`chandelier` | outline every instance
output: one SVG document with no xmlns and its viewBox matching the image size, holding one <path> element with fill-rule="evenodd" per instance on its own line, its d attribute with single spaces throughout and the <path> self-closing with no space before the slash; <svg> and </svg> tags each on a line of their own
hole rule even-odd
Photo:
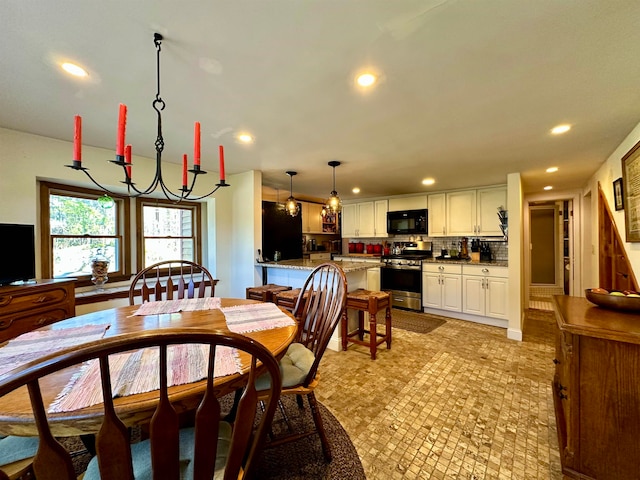
<svg viewBox="0 0 640 480">
<path fill-rule="evenodd" d="M 123 168 L 124 180 L 120 183 L 127 184 L 128 197 L 136 197 L 151 194 L 159 187 L 166 198 L 174 202 L 179 202 L 186 199 L 197 200 L 210 196 L 220 188 L 230 186 L 225 182 L 224 153 L 223 146 L 219 145 L 219 162 L 220 174 L 219 181 L 209 193 L 199 196 L 191 196 L 197 177 L 208 172 L 201 169 L 200 144 L 200 122 L 194 122 L 194 155 L 192 168 L 188 169 L 187 155 L 183 154 L 182 165 L 182 184 L 175 194 L 165 183 L 162 172 L 162 154 L 164 147 L 164 140 L 162 132 L 162 111 L 165 107 L 165 103 L 160 94 L 160 55 L 163 36 L 158 33 L 154 33 L 154 42 L 156 49 L 156 65 L 157 91 L 152 106 L 157 114 L 157 137 L 155 142 L 156 158 L 156 165 L 155 176 L 147 188 L 143 189 L 138 188 L 132 179 L 131 145 L 125 145 L 125 135 L 127 108 L 125 104 L 120 104 L 116 143 L 116 151 L 115 160 L 109 161 Z M 82 118 L 76 114 L 74 125 L 74 152 L 72 165 L 65 165 L 70 168 L 83 171 L 93 183 L 107 194 L 112 195 L 117 195 L 96 181 L 82 164 L 81 159 L 81 129 Z M 192 174 L 190 186 L 188 180 L 188 173 Z"/>
<path fill-rule="evenodd" d="M 335 183 L 335 167 L 339 166 L 342 163 L 338 161 L 331 161 L 327 164 L 333 168 L 333 189 L 330 194 L 330 197 L 327 199 L 326 204 L 322 211 L 323 217 L 330 213 L 336 214 L 341 211 L 342 202 L 336 190 Z"/>
<path fill-rule="evenodd" d="M 286 171 L 286 173 L 290 178 L 290 196 L 287 200 L 285 204 L 285 209 L 288 214 L 293 217 L 297 216 L 299 212 L 300 208 L 297 200 L 293 197 L 292 188 L 292 178 L 298 173 L 294 171 Z"/>
</svg>

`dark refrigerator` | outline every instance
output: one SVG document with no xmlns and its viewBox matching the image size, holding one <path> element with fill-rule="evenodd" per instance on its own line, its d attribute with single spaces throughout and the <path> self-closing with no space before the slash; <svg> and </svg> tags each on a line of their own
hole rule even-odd
<svg viewBox="0 0 640 480">
<path fill-rule="evenodd" d="M 262 235 L 262 243 L 263 249 L 262 253 L 264 260 L 273 260 L 275 250 L 280 251 L 282 256 L 282 260 L 302 258 L 302 222 L 301 213 L 294 217 L 287 214 L 282 205 L 274 202 L 262 201 L 262 218 L 263 222 Z"/>
</svg>

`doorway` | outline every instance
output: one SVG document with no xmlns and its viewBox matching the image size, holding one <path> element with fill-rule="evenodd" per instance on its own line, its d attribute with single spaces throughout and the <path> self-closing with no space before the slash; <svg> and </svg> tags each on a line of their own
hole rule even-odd
<svg viewBox="0 0 640 480">
<path fill-rule="evenodd" d="M 574 230 L 573 217 L 573 200 L 569 199 L 555 200 L 529 202 L 529 216 L 528 220 L 529 240 L 528 279 L 529 301 L 529 308 L 552 310 L 551 295 L 572 295 L 574 286 L 573 281 L 574 270 L 573 255 L 573 234 Z"/>
</svg>

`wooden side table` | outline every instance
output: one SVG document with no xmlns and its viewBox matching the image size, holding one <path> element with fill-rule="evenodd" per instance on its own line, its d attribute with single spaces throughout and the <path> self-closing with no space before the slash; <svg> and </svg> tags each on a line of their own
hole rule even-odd
<svg viewBox="0 0 640 480">
<path fill-rule="evenodd" d="M 358 289 L 347 294 L 346 307 L 341 322 L 342 344 L 343 351 L 346 351 L 349 343 L 353 343 L 365 346 L 369 346 L 371 359 L 376 360 L 377 346 L 386 341 L 387 349 L 391 349 L 392 333 L 392 326 L 391 307 L 392 293 L 384 291 L 371 291 L 363 289 Z M 358 311 L 358 326 L 356 330 L 352 332 L 348 332 L 348 320 L 347 313 L 348 309 L 353 309 Z M 377 330 L 377 323 L 376 314 L 384 309 L 385 313 L 385 333 L 379 333 Z M 364 329 L 364 312 L 368 312 L 370 316 L 369 323 L 369 329 Z M 368 341 L 363 338 L 365 334 L 369 335 Z"/>
</svg>

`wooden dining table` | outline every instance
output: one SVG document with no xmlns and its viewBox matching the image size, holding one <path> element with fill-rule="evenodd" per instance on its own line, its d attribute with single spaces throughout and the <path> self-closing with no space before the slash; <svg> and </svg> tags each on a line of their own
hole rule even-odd
<svg viewBox="0 0 640 480">
<path fill-rule="evenodd" d="M 127 333 L 169 328 L 202 328 L 216 331 L 229 332 L 224 313 L 217 308 L 207 310 L 187 311 L 140 316 L 134 314 L 140 305 L 121 307 L 98 311 L 60 321 L 38 330 L 65 329 L 89 325 L 109 325 L 103 338 L 112 337 Z M 36 436 L 37 432 L 26 386 L 0 398 L 0 435 Z M 69 412 L 49 413 L 49 420 L 53 434 L 58 437 L 95 433 L 99 430 L 102 419 L 102 403 Z M 144 425 L 150 421 L 157 404 L 158 392 L 154 391 L 115 398 L 114 403 L 118 415 L 126 426 Z M 262 344 L 277 358 L 281 357 L 295 338 L 297 327 L 294 317 L 285 309 L 280 310 L 294 320 L 294 325 L 257 331 L 242 334 Z M 180 413 L 195 410 L 204 392 L 205 380 L 195 382 L 170 387 L 169 394 L 175 409 Z M 45 405 L 49 405 L 64 388 L 81 366 L 75 366 L 40 379 L 40 384 Z M 247 362 L 242 361 L 242 373 L 215 378 L 215 386 L 218 397 L 230 393 L 243 386 L 248 368 Z M 220 307 L 227 307 L 259 303 L 253 300 L 222 298 Z"/>
</svg>

